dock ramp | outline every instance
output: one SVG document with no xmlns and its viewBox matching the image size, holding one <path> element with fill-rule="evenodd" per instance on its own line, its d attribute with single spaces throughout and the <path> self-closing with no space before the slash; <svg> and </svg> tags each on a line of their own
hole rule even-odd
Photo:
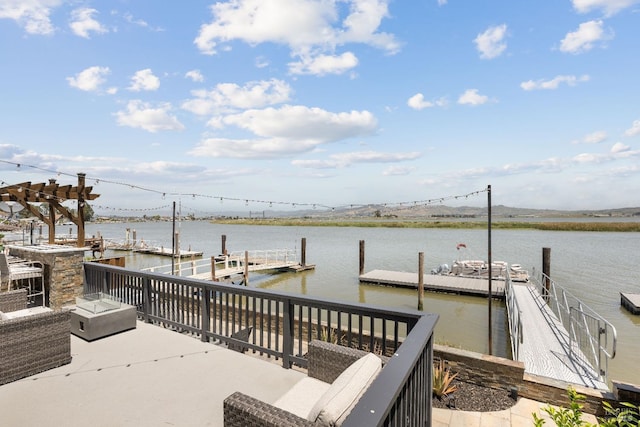
<svg viewBox="0 0 640 427">
<path fill-rule="evenodd" d="M 616 355 L 616 331 L 614 326 L 585 305 L 581 301 L 559 286 L 548 277 L 534 271 L 528 283 L 514 283 L 507 279 L 506 298 L 513 358 L 524 363 L 526 373 L 542 376 L 601 390 L 608 390 L 608 361 Z"/>
</svg>

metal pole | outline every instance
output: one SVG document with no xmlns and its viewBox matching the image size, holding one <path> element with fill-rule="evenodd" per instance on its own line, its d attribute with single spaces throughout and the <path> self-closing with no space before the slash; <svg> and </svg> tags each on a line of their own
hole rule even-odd
<svg viewBox="0 0 640 427">
<path fill-rule="evenodd" d="M 491 197 L 491 185 L 488 185 L 487 189 L 488 199 L 488 218 L 487 222 L 488 236 L 488 354 L 492 356 L 492 252 L 491 239 L 492 213 L 491 208 L 492 204 Z"/>
<path fill-rule="evenodd" d="M 423 311 L 424 286 L 424 253 L 419 251 L 418 281 L 418 310 Z"/>
<path fill-rule="evenodd" d="M 174 275 L 175 263 L 175 230 L 176 208 L 176 203 L 177 202 L 173 201 L 173 205 L 172 224 L 172 253 L 171 260 L 172 258 L 171 267 L 171 274 Z"/>
</svg>

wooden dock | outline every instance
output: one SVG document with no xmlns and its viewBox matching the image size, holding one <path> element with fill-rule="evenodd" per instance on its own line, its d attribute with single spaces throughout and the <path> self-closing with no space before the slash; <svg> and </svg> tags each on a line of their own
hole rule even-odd
<svg viewBox="0 0 640 427">
<path fill-rule="evenodd" d="M 621 305 L 632 314 L 636 315 L 640 314 L 640 294 L 624 293 L 620 293 L 621 299 Z"/>
<path fill-rule="evenodd" d="M 271 270 L 281 272 L 299 272 L 314 269 L 315 264 L 307 264 L 298 259 L 294 250 L 286 249 L 278 250 L 262 250 L 233 252 L 224 256 L 217 256 L 205 259 L 192 259 L 188 261 L 183 261 L 176 264 L 150 267 L 144 270 L 157 273 L 174 274 L 180 276 L 206 280 L 215 280 L 224 279 L 251 272 L 266 271 Z"/>
<path fill-rule="evenodd" d="M 212 278 L 211 271 L 190 275 L 187 277 L 205 280 L 218 280 L 228 278 L 234 276 L 243 274 L 245 270 L 243 266 L 233 267 L 222 269 L 215 269 L 215 278 Z M 264 264 L 253 264 L 248 266 L 247 271 L 252 272 L 265 271 L 270 270 L 298 272 L 314 269 L 316 265 L 307 265 L 303 266 L 296 262 L 288 265 L 272 266 Z"/>
<path fill-rule="evenodd" d="M 450 293 L 475 296 L 488 296 L 489 280 L 482 278 L 472 278 L 448 275 L 426 274 L 423 276 L 424 284 L 424 289 L 428 291 Z M 418 289 L 418 273 L 403 272 L 383 270 L 373 270 L 373 271 L 360 275 L 358 280 L 363 283 Z M 505 284 L 504 280 L 492 279 L 492 296 L 499 298 L 504 298 L 505 292 Z"/>
<path fill-rule="evenodd" d="M 571 340 L 568 332 L 561 322 L 545 301 L 535 286 L 513 283 L 513 290 L 520 312 L 522 339 L 520 343 L 517 360 L 524 363 L 526 373 L 554 379 L 601 390 L 608 390 L 608 385 L 599 379 L 599 374 L 584 361 L 584 356 L 580 357 L 581 352 Z"/>
<path fill-rule="evenodd" d="M 162 256 L 181 258 L 202 257 L 203 253 L 202 251 L 180 250 L 178 254 L 173 254 L 172 248 L 156 247 L 149 247 L 143 248 L 134 249 L 134 251 L 139 253 L 146 254 Z"/>
</svg>

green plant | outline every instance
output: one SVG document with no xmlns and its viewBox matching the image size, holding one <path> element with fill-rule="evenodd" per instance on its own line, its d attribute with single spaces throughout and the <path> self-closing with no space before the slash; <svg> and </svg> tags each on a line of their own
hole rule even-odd
<svg viewBox="0 0 640 427">
<path fill-rule="evenodd" d="M 439 398 L 441 398 L 457 390 L 457 386 L 451 383 L 456 378 L 458 374 L 452 374 L 449 368 L 445 364 L 445 360 L 441 359 L 433 365 L 433 382 L 432 386 L 434 395 Z"/>
<path fill-rule="evenodd" d="M 583 412 L 582 410 L 583 406 L 581 402 L 585 400 L 585 396 L 578 394 L 576 390 L 570 387 L 567 392 L 570 402 L 569 408 L 560 407 L 558 408 L 548 405 L 542 410 L 548 414 L 558 427 L 565 427 L 592 426 L 582 419 Z M 542 427 L 545 423 L 544 419 L 540 418 L 537 413 L 533 413 L 534 425 L 537 427 Z"/>
<path fill-rule="evenodd" d="M 630 403 L 623 402 L 619 408 L 615 408 L 608 402 L 603 402 L 603 405 L 606 415 L 599 419 L 601 427 L 640 427 L 640 405 L 637 406 Z"/>
</svg>

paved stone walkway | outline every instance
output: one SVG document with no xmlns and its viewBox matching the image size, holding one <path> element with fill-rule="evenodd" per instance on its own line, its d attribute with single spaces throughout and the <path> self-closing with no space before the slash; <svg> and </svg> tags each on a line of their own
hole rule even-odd
<svg viewBox="0 0 640 427">
<path fill-rule="evenodd" d="M 541 417 L 546 420 L 545 426 L 554 426 L 555 424 L 543 410 L 547 404 L 524 398 L 519 398 L 516 404 L 509 409 L 500 411 L 488 412 L 475 412 L 450 410 L 433 408 L 432 427 L 514 427 L 533 427 L 533 413 L 537 413 Z M 597 421 L 595 416 L 586 413 L 583 419 L 590 423 L 595 424 Z"/>
</svg>

